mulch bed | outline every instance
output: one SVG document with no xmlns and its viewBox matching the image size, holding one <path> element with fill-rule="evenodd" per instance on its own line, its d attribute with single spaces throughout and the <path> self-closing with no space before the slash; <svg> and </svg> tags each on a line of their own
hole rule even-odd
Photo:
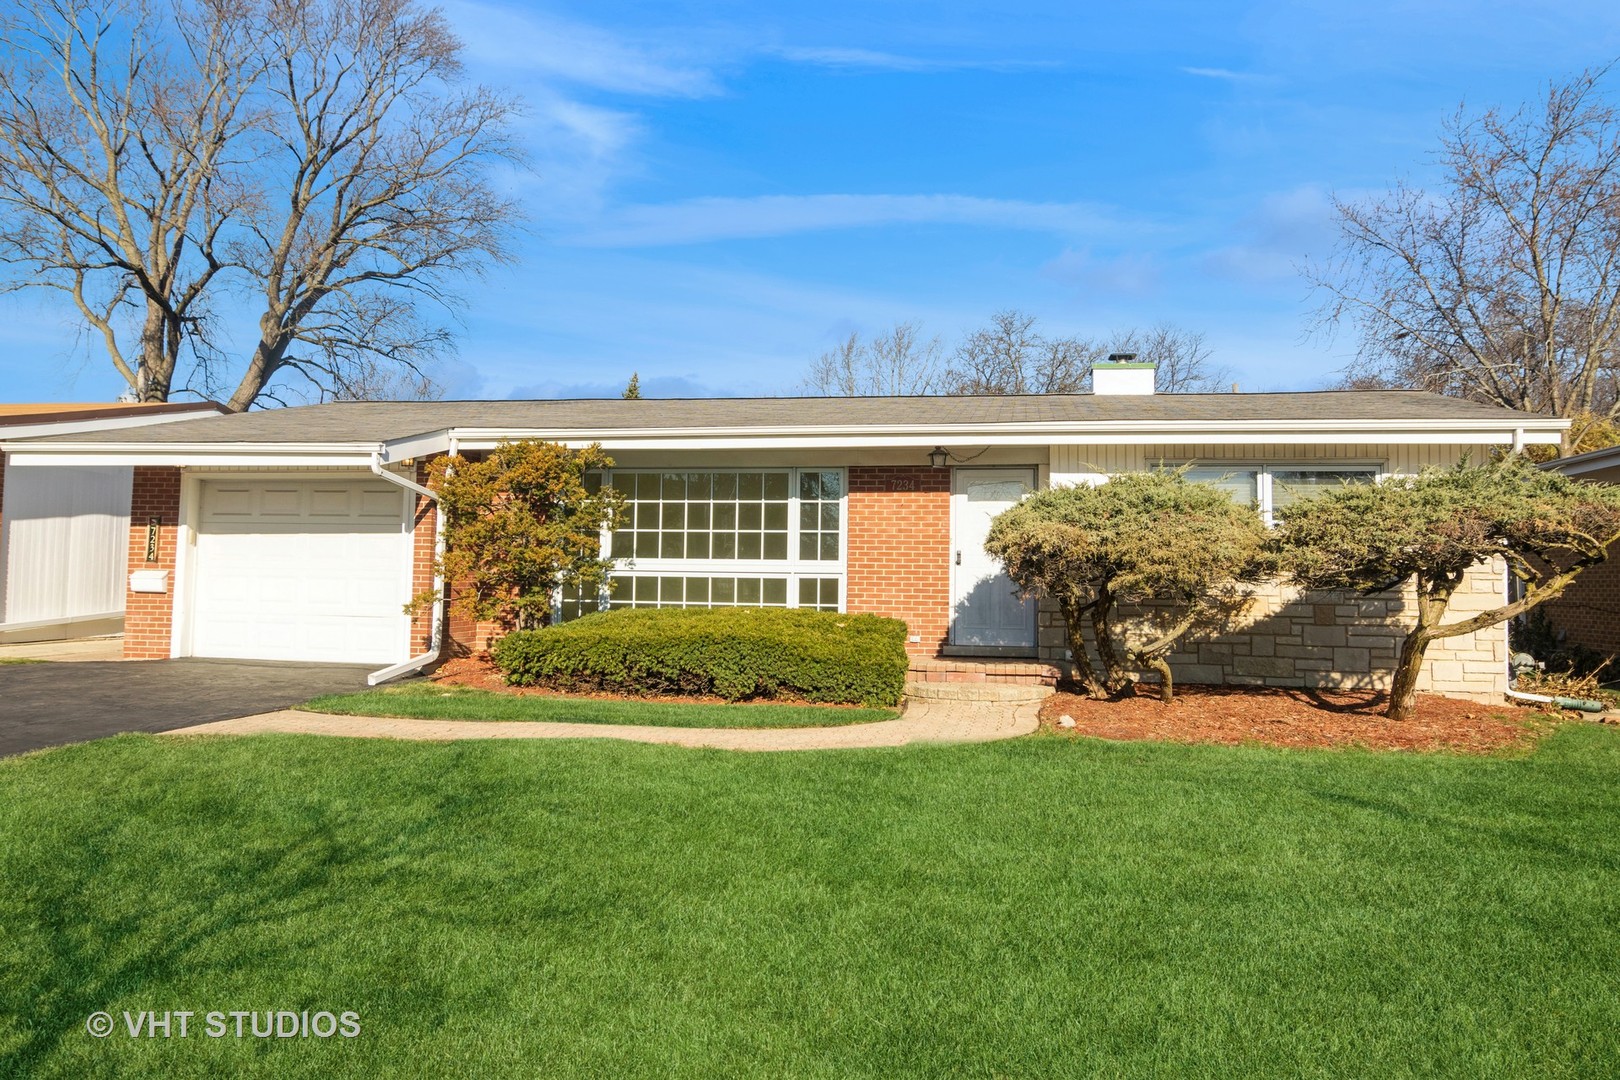
<svg viewBox="0 0 1620 1080">
<path fill-rule="evenodd" d="M 1174 703 L 1161 703 L 1155 687 L 1143 683 L 1134 696 L 1117 701 L 1098 701 L 1061 691 L 1045 701 L 1040 714 L 1043 728 L 1061 733 L 1115 740 L 1159 740 L 1189 743 L 1250 744 L 1297 748 L 1356 747 L 1379 750 L 1489 752 L 1530 745 L 1556 722 L 1530 709 L 1419 694 L 1414 718 L 1394 722 L 1380 714 L 1388 696 L 1377 691 L 1323 691 L 1296 689 L 1191 685 L 1176 688 Z M 1076 722 L 1072 729 L 1058 723 L 1065 714 Z"/>
</svg>

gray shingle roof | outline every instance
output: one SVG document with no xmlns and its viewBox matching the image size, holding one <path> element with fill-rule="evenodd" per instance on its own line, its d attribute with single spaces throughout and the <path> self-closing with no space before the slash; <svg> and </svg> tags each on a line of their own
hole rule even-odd
<svg viewBox="0 0 1620 1080">
<path fill-rule="evenodd" d="M 1375 420 L 1393 421 L 1474 420 L 1499 424 L 1547 418 L 1418 391 L 1320 391 L 1316 392 L 1121 396 L 1067 395 L 961 397 L 602 399 L 336 403 L 210 417 L 130 430 L 102 431 L 62 437 L 73 442 L 163 444 L 194 443 L 374 443 L 450 428 L 485 428 L 577 433 L 581 438 L 608 431 L 779 428 L 870 428 L 1118 421 L 1292 421 Z"/>
</svg>

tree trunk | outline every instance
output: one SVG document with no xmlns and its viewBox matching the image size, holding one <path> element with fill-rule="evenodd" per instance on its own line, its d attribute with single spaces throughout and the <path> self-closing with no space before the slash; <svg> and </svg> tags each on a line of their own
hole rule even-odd
<svg viewBox="0 0 1620 1080">
<path fill-rule="evenodd" d="M 1109 698 L 1121 697 L 1132 686 L 1132 681 L 1124 672 L 1125 662 L 1123 653 L 1116 639 L 1112 618 L 1115 602 L 1111 594 L 1105 589 L 1101 589 L 1091 612 L 1091 619 L 1099 657 L 1103 668 L 1101 681 Z"/>
<path fill-rule="evenodd" d="M 1085 608 L 1065 606 L 1063 612 L 1068 646 L 1074 667 L 1074 679 L 1083 689 L 1087 697 L 1098 700 L 1105 700 L 1108 696 L 1107 689 L 1097 675 L 1091 661 L 1083 633 Z"/>
<path fill-rule="evenodd" d="M 1424 629 L 1414 629 L 1403 641 L 1392 684 L 1389 704 L 1385 715 L 1391 720 L 1408 720 L 1415 710 L 1416 685 L 1429 639 Z"/>
<path fill-rule="evenodd" d="M 1418 623 L 1403 641 L 1392 683 L 1390 701 L 1385 715 L 1392 720 L 1405 720 L 1411 717 L 1415 709 L 1416 686 L 1428 644 L 1437 638 L 1436 632 L 1457 583 L 1442 584 L 1428 583 L 1420 576 L 1416 583 Z"/>
<path fill-rule="evenodd" d="M 1160 700 L 1165 703 L 1171 703 L 1173 699 L 1173 678 L 1171 668 L 1162 655 L 1154 655 L 1141 659 L 1144 665 L 1158 674 L 1159 678 L 1159 690 Z"/>
</svg>

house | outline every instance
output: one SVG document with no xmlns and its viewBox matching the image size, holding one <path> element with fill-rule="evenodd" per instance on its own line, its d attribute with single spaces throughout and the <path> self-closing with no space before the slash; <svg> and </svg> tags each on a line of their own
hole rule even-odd
<svg viewBox="0 0 1620 1080">
<path fill-rule="evenodd" d="M 48 470 L 30 467 L 33 458 L 16 458 L 0 450 L 0 642 L 38 640 L 116 632 L 122 627 L 125 588 L 124 569 L 128 543 L 131 470 L 128 465 L 80 464 Z M 223 406 L 210 402 L 155 404 L 105 403 L 56 404 L 0 404 L 0 442 L 56 435 L 79 435 L 175 422 L 224 412 Z"/>
<path fill-rule="evenodd" d="M 447 643 L 478 647 L 488 630 L 435 614 L 403 615 L 405 599 L 432 586 L 437 513 L 422 480 L 434 454 L 486 452 L 502 439 L 535 438 L 580 445 L 599 441 L 617 461 L 610 481 L 629 495 L 629 510 L 608 545 L 619 562 L 613 605 L 764 605 L 878 613 L 906 620 L 915 664 L 932 671 L 953 654 L 1042 665 L 1064 660 L 1063 636 L 1055 612 L 1020 598 L 982 547 L 990 519 L 1034 487 L 1087 481 L 1163 463 L 1192 466 L 1271 518 L 1302 490 L 1485 457 L 1493 447 L 1556 443 L 1567 422 L 1414 391 L 1155 395 L 1151 367 L 1099 364 L 1093 394 L 1056 396 L 339 403 L 207 418 L 133 430 L 92 432 L 6 446 L 17 457 L 48 466 L 133 468 L 127 657 L 209 656 L 364 662 L 379 665 L 378 679 L 426 665 Z M 1375 685 L 1387 680 L 1409 601 L 1400 596 L 1299 598 L 1277 587 L 1262 596 L 1242 634 L 1193 644 L 1178 658 L 1182 679 L 1289 685 Z M 1506 632 L 1494 628 L 1431 647 L 1426 688 L 1490 698 L 1505 688 Z M 1482 566 L 1454 602 L 1463 609 L 1495 605 L 1505 588 L 1501 569 Z M 591 597 L 563 598 L 564 617 L 596 605 Z"/>
<path fill-rule="evenodd" d="M 1609 656 L 1620 656 L 1620 544 L 1611 547 L 1609 560 L 1586 569 L 1561 596 L 1547 603 L 1543 609 L 1565 646 L 1576 646 Z M 1620 484 L 1620 445 L 1555 460 L 1542 467 L 1595 483 Z"/>
</svg>

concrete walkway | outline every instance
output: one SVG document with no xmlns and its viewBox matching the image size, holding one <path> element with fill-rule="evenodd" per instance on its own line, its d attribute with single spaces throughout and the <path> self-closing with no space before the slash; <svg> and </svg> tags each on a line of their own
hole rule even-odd
<svg viewBox="0 0 1620 1080">
<path fill-rule="evenodd" d="M 48 662 L 106 662 L 122 660 L 123 635 L 26 643 L 0 644 L 0 659 L 34 660 Z"/>
<path fill-rule="evenodd" d="M 913 700 L 899 719 L 838 727 L 775 729 L 707 729 L 545 722 L 424 720 L 341 716 L 286 710 L 202 724 L 170 731 L 169 735 L 292 733 L 415 740 L 608 738 L 661 744 L 746 751 L 773 751 L 889 747 L 920 743 L 970 743 L 1007 739 L 1031 733 L 1038 727 L 1039 698 L 1019 700 Z"/>
</svg>

